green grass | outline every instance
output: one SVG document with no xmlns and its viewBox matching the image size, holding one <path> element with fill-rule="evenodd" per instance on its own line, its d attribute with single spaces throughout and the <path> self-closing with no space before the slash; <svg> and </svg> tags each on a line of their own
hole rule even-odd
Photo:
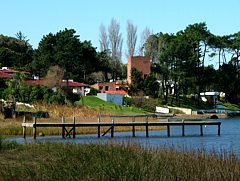
<svg viewBox="0 0 240 181">
<path fill-rule="evenodd" d="M 82 97 L 81 100 L 76 102 L 76 105 L 85 106 L 90 107 L 88 108 L 93 108 L 97 110 L 108 112 L 110 112 L 113 114 L 122 114 L 120 115 L 127 114 L 142 114 L 147 113 L 147 112 L 141 109 L 134 107 L 126 107 L 114 104 L 114 103 L 104 101 L 94 96 L 84 96 L 86 97 Z"/>
<path fill-rule="evenodd" d="M 18 145 L 13 143 L 7 143 L 1 140 L 0 145 L 0 180 L 76 180 L 145 180 L 149 181 L 154 180 L 216 180 L 240 180 L 240 161 L 234 156 L 217 156 L 213 154 L 207 155 L 203 152 L 191 153 L 193 152 L 180 152 L 173 149 L 161 149 L 155 150 L 151 149 L 145 150 L 135 145 L 114 145 L 110 144 L 104 145 L 91 145 L 50 143 L 39 143 Z"/>
<path fill-rule="evenodd" d="M 223 103 L 223 104 L 225 108 L 225 109 L 234 110 L 240 110 L 240 105 L 233 104 L 229 103 Z"/>
</svg>

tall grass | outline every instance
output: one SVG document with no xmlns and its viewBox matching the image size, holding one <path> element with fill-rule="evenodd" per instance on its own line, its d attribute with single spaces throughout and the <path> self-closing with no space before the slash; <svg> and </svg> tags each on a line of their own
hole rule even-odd
<svg viewBox="0 0 240 181">
<path fill-rule="evenodd" d="M 113 114 L 105 110 L 104 106 L 100 109 L 92 109 L 85 107 L 77 106 L 57 105 L 51 104 L 53 105 L 45 104 L 39 104 L 34 106 L 36 110 L 44 111 L 48 111 L 49 115 L 49 118 L 39 119 L 37 119 L 38 121 L 43 122 L 61 122 L 61 118 L 62 116 L 67 117 L 76 117 L 76 122 L 97 122 L 97 116 L 102 114 L 107 115 Z M 22 124 L 23 117 L 19 117 L 16 119 L 12 119 L 0 120 L 0 133 L 3 135 L 22 135 L 22 128 L 21 124 Z M 49 129 L 45 128 L 40 128 L 36 131 L 41 132 L 42 132 L 46 135 L 61 135 L 61 129 L 59 128 L 53 128 Z M 80 128 L 76 130 L 78 135 L 78 133 L 84 134 L 89 133 L 95 133 L 97 132 L 97 128 Z M 120 106 L 116 106 L 116 105 L 111 108 L 120 112 L 123 108 Z M 127 131 L 131 130 L 131 127 L 130 127 L 126 129 L 124 128 L 117 128 L 116 131 Z M 27 116 L 27 122 L 32 122 L 32 116 Z M 32 135 L 32 129 L 27 129 L 27 135 Z M 102 131 L 105 132 L 103 131 L 109 128 L 103 128 Z M 72 122 L 72 119 L 69 119 L 68 122 Z M 137 130 L 143 130 L 138 128 L 137 128 Z M 111 119 L 107 121 L 111 122 Z M 129 120 L 124 120 L 127 121 Z"/>
<path fill-rule="evenodd" d="M 85 145 L 75 144 L 45 143 L 31 144 L 22 145 L 4 150 L 0 150 L 0 178 L 3 180 L 212 180 L 240 180 L 240 161 L 235 156 L 219 157 L 213 154 L 208 156 L 203 152 L 198 152 L 194 153 L 188 152 L 179 152 L 173 149 L 168 149 L 152 150 L 154 149 L 145 150 L 135 145 Z"/>
</svg>

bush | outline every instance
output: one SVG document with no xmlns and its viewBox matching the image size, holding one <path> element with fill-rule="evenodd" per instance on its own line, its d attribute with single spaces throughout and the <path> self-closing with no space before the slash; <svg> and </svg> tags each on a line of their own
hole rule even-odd
<svg viewBox="0 0 240 181">
<path fill-rule="evenodd" d="M 90 91 L 91 92 L 87 95 L 97 95 L 98 91 L 97 89 L 91 88 Z"/>
<path fill-rule="evenodd" d="M 152 98 L 136 97 L 134 98 L 124 98 L 124 102 L 128 105 L 137 107 L 149 112 L 155 112 L 155 111 L 157 104 L 156 100 Z"/>
</svg>

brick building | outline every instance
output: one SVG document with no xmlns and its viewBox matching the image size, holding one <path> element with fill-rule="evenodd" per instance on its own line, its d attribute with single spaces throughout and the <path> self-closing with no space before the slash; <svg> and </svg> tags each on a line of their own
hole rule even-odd
<svg viewBox="0 0 240 181">
<path fill-rule="evenodd" d="M 151 66 L 150 61 L 150 57 L 148 56 L 132 56 L 128 57 L 127 74 L 127 78 L 129 86 L 131 83 L 131 70 L 132 68 L 136 68 L 139 72 L 142 72 L 142 76 L 144 76 L 141 78 L 145 78 L 149 73 L 150 75 L 150 68 Z"/>
</svg>

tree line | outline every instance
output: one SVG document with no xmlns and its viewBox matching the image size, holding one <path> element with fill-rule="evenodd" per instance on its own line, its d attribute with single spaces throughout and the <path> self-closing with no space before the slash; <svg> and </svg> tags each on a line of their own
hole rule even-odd
<svg viewBox="0 0 240 181">
<path fill-rule="evenodd" d="M 152 67 L 151 75 L 144 81 L 139 78 L 139 73 L 133 72 L 133 84 L 129 87 L 132 94 L 142 91 L 146 95 L 163 98 L 167 103 L 169 97 L 168 93 L 171 87 L 174 91 L 174 99 L 178 100 L 181 95 L 198 94 L 204 91 L 220 91 L 226 93 L 226 100 L 235 103 L 239 103 L 240 99 L 239 65 L 240 51 L 240 32 L 222 36 L 215 35 L 208 30 L 206 23 L 198 23 L 187 26 L 185 29 L 173 34 L 160 32 L 153 35 L 147 27 L 142 33 L 140 44 L 137 51 L 136 45 L 137 39 L 137 27 L 131 21 L 127 21 L 127 35 L 126 39 L 128 50 L 126 54 L 128 56 L 138 55 L 147 55 L 151 57 Z M 98 52 L 91 42 L 86 40 L 82 41 L 74 29 L 64 29 L 54 34 L 50 33 L 42 37 L 37 49 L 33 49 L 27 38 L 22 32 L 18 32 L 15 37 L 11 37 L 0 35 L 0 66 L 11 67 L 17 69 L 30 71 L 33 74 L 42 77 L 46 76 L 50 67 L 57 65 L 63 70 L 65 79 L 72 79 L 90 84 L 100 80 L 104 81 L 122 79 L 126 79 L 126 65 L 122 63 L 122 53 L 123 37 L 120 29 L 120 25 L 116 20 L 112 19 L 109 26 L 100 25 L 99 32 L 100 51 Z M 218 66 L 209 65 L 205 64 L 211 59 Z"/>
</svg>

